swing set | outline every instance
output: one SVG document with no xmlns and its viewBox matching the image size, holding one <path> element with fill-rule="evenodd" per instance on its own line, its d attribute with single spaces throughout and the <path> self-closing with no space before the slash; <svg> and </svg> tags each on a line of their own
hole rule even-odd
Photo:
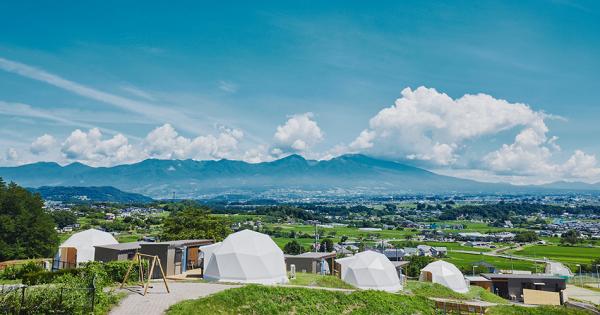
<svg viewBox="0 0 600 315">
<path fill-rule="evenodd" d="M 156 264 L 158 265 L 164 284 L 168 293 L 170 293 L 165 274 L 158 255 L 152 255 L 142 254 L 137 252 L 131 262 L 123 280 L 120 287 L 122 289 L 127 282 L 134 265 L 138 263 L 139 277 L 138 279 L 140 287 L 144 288 L 142 296 L 146 296 L 147 292 L 154 269 Z M 149 268 L 147 268 L 147 274 L 144 270 L 143 266 L 142 259 L 147 260 Z"/>
</svg>

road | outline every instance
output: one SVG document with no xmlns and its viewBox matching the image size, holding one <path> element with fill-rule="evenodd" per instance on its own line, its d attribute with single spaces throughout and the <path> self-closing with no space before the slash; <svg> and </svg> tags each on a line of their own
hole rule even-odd
<svg viewBox="0 0 600 315">
<path fill-rule="evenodd" d="M 596 305 L 600 304 L 600 292 L 595 291 L 588 289 L 572 285 L 567 285 L 565 292 L 570 300 L 571 298 L 583 301 L 592 303 Z"/>
</svg>

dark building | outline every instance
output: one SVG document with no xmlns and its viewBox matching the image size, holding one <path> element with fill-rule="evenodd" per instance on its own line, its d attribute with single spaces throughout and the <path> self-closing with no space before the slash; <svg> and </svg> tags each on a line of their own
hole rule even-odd
<svg viewBox="0 0 600 315">
<path fill-rule="evenodd" d="M 131 242 L 129 243 L 123 243 L 108 245 L 95 246 L 94 261 L 107 262 L 112 261 L 125 260 L 129 260 L 133 259 L 135 254 L 140 248 L 140 242 Z"/>
<path fill-rule="evenodd" d="M 198 240 L 181 240 L 150 243 L 140 243 L 140 253 L 148 255 L 156 255 L 159 257 L 161 264 L 164 269 L 165 275 L 168 276 L 180 274 L 188 270 L 202 267 L 202 262 L 199 247 L 202 246 L 212 244 L 214 240 L 204 239 L 200 239 Z M 153 278 L 160 278 L 160 270 L 156 267 L 153 273 Z"/>
<path fill-rule="evenodd" d="M 285 255 L 286 268 L 289 272 L 291 264 L 295 265 L 296 271 L 297 272 L 320 273 L 322 266 L 323 261 L 328 265 L 324 268 L 330 272 L 333 270 L 335 264 L 336 252 L 307 252 L 302 254 L 296 255 Z"/>
<path fill-rule="evenodd" d="M 496 274 L 486 273 L 480 275 L 492 281 L 492 291 L 502 297 L 511 300 L 524 301 L 523 293 L 523 289 L 551 292 L 559 293 L 561 304 L 563 303 L 562 292 L 566 287 L 566 279 L 557 276 L 536 274 Z"/>
</svg>

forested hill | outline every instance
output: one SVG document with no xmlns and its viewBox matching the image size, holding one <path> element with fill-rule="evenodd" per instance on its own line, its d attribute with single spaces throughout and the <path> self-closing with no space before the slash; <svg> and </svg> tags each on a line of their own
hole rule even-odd
<svg viewBox="0 0 600 315">
<path fill-rule="evenodd" d="M 153 202 L 152 198 L 139 194 L 125 192 L 110 186 L 96 187 L 52 186 L 44 186 L 37 188 L 28 188 L 28 190 L 40 194 L 44 200 L 81 203 L 82 202 L 103 202 L 126 203 L 142 203 Z"/>
</svg>

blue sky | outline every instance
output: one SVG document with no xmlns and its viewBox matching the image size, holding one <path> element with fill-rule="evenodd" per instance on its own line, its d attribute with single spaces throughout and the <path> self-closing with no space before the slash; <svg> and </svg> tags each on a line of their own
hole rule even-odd
<svg viewBox="0 0 600 315">
<path fill-rule="evenodd" d="M 99 166 L 134 162 L 146 158 L 242 159 L 253 162 L 269 160 L 292 153 L 318 159 L 359 152 L 421 166 L 444 173 L 483 180 L 533 183 L 565 179 L 591 182 L 600 181 L 599 156 L 600 108 L 595 93 L 600 87 L 600 4 L 595 1 L 395 1 L 374 3 L 346 1 L 310 2 L 187 2 L 169 3 L 107 1 L 92 4 L 81 1 L 40 4 L 39 2 L 0 3 L 0 164 L 9 166 L 49 159 L 63 164 L 76 161 Z"/>
</svg>

